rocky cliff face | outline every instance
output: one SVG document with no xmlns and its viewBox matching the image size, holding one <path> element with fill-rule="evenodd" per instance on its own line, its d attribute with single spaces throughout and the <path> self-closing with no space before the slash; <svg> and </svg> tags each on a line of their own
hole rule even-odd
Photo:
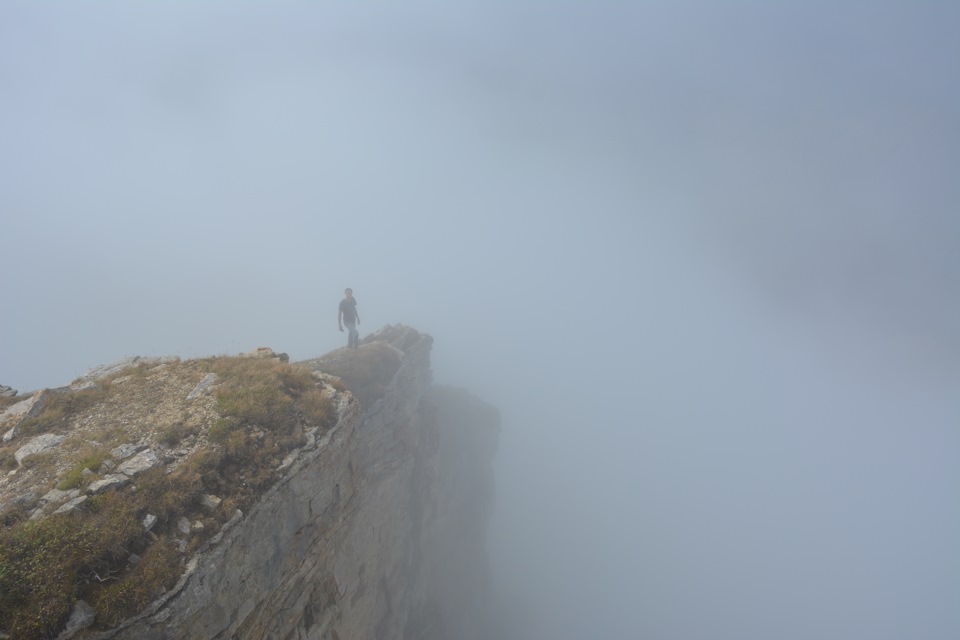
<svg viewBox="0 0 960 640">
<path fill-rule="evenodd" d="M 179 583 L 139 614 L 106 631 L 81 631 L 81 637 L 127 639 L 219 638 L 325 640 L 374 639 L 435 640 L 480 638 L 489 591 L 483 533 L 493 505 L 492 463 L 500 423 L 497 410 L 461 390 L 432 386 L 429 362 L 432 338 L 405 327 L 387 328 L 365 340 L 360 349 L 389 349 L 393 364 L 375 401 L 363 405 L 345 392 L 337 401 L 336 425 L 286 458 L 282 477 L 245 512 L 239 511 L 189 559 Z M 336 370 L 336 356 L 302 363 L 317 370 Z"/>
</svg>

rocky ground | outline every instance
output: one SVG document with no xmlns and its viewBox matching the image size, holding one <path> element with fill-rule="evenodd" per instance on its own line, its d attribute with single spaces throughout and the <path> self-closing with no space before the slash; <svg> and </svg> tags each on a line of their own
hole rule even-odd
<svg viewBox="0 0 960 640">
<path fill-rule="evenodd" d="M 207 429 L 218 417 L 212 384 L 190 395 L 209 374 L 203 361 L 182 362 L 177 358 L 131 359 L 93 370 L 65 388 L 36 392 L 9 406 L 0 416 L 0 427 L 6 440 L 0 447 L 0 463 L 5 471 L 0 478 L 0 511 L 15 504 L 30 509 L 33 515 L 60 507 L 56 500 L 42 500 L 82 460 L 103 460 L 98 467 L 80 473 L 90 478 L 87 486 L 113 471 L 126 460 L 143 451 L 152 451 L 157 462 L 172 470 L 197 449 L 207 444 Z M 57 404 L 65 406 L 62 419 L 40 420 L 43 409 Z M 31 447 L 31 443 L 46 437 L 49 446 Z"/>
</svg>

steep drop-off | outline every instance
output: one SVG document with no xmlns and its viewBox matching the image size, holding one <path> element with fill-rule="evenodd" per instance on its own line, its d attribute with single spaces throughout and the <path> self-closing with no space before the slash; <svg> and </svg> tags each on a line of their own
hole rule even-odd
<svg viewBox="0 0 960 640">
<path fill-rule="evenodd" d="M 184 559 L 185 569 L 177 584 L 135 616 L 104 630 L 103 624 L 78 630 L 73 637 L 128 639 L 324 639 L 468 640 L 481 637 L 490 591 L 484 546 L 485 525 L 493 509 L 492 461 L 497 445 L 499 418 L 497 410 L 462 390 L 432 385 L 429 359 L 432 338 L 407 327 L 388 327 L 365 339 L 356 353 L 338 352 L 300 365 L 341 379 L 349 392 L 356 383 L 356 393 L 339 393 L 335 399 L 335 423 L 286 455 L 277 480 L 245 510 L 237 510 L 216 534 Z"/>
</svg>

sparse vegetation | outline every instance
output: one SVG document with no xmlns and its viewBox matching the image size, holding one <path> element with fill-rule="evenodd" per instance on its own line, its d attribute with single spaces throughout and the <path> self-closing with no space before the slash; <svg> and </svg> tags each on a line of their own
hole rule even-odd
<svg viewBox="0 0 960 640">
<path fill-rule="evenodd" d="M 82 411 L 104 401 L 110 393 L 110 388 L 99 385 L 90 389 L 74 392 L 50 393 L 49 397 L 45 399 L 43 407 L 38 415 L 23 421 L 18 429 L 23 436 L 36 435 L 46 433 L 61 433 L 68 430 L 72 418 Z"/>
<path fill-rule="evenodd" d="M 159 441 L 169 447 L 174 447 L 187 437 L 196 434 L 198 430 L 194 428 L 187 427 L 183 422 L 178 422 L 163 430 Z"/>
<path fill-rule="evenodd" d="M 61 479 L 56 488 L 60 490 L 67 490 L 87 485 L 94 476 L 90 475 L 84 476 L 83 469 L 88 469 L 92 472 L 97 470 L 108 455 L 105 451 L 94 454 L 86 455 L 75 464 Z"/>
<path fill-rule="evenodd" d="M 0 413 L 10 406 L 17 403 L 29 398 L 29 395 L 25 396 L 18 395 L 16 396 L 4 397 L 0 397 Z"/>
<path fill-rule="evenodd" d="M 154 384 L 158 394 L 171 393 L 145 365 L 128 369 L 101 382 L 97 389 L 50 395 L 39 415 L 21 424 L 21 434 L 69 433 L 63 448 L 73 447 L 71 457 L 64 461 L 62 452 L 37 454 L 27 459 L 20 473 L 43 472 L 61 490 L 83 487 L 98 475 L 113 446 L 141 438 L 131 425 L 143 416 L 162 416 L 170 421 L 157 426 L 153 440 L 172 448 L 197 435 L 211 444 L 193 450 L 171 473 L 161 465 L 136 477 L 135 487 L 88 498 L 82 508 L 72 513 L 29 520 L 32 505 L 11 503 L 0 516 L 0 630 L 23 639 L 54 637 L 68 616 L 74 601 L 80 597 L 93 605 L 97 613 L 96 628 L 104 629 L 137 612 L 176 582 L 182 572 L 184 555 L 178 546 L 177 520 L 183 515 L 205 526 L 187 538 L 186 554 L 192 553 L 240 508 L 246 510 L 278 477 L 277 467 L 289 451 L 303 443 L 305 428 L 329 428 L 337 416 L 333 404 L 309 370 L 270 359 L 223 357 L 178 364 L 168 369 L 194 382 L 210 370 L 218 374 L 218 387 L 207 407 L 214 407 L 219 415 L 203 438 L 201 424 L 211 425 L 212 411 L 205 409 L 206 422 L 198 422 L 179 400 L 174 410 L 153 413 L 156 402 L 135 415 L 128 410 L 130 399 L 142 396 L 143 388 Z M 198 506 L 204 492 L 223 498 L 220 508 L 211 513 Z M 0 447 L 0 468 L 15 468 L 14 446 Z M 158 517 L 151 536 L 146 534 L 141 520 L 148 514 Z M 87 426 L 83 436 L 70 431 L 81 416 Z M 123 408 L 125 418 L 102 418 Z M 131 552 L 141 557 L 135 564 L 129 561 Z M 118 385 L 111 382 L 129 376 Z"/>
</svg>

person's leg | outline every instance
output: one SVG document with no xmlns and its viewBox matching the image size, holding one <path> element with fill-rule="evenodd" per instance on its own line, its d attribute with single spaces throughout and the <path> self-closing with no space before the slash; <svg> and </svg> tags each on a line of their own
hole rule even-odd
<svg viewBox="0 0 960 640">
<path fill-rule="evenodd" d="M 359 344 L 359 332 L 356 328 L 355 324 L 350 327 L 352 342 L 354 348 L 358 348 Z"/>
<path fill-rule="evenodd" d="M 356 332 L 355 326 L 355 322 L 352 322 L 345 320 L 344 323 L 346 325 L 348 332 L 348 347 L 353 347 L 354 341 L 354 335 Z"/>
</svg>

